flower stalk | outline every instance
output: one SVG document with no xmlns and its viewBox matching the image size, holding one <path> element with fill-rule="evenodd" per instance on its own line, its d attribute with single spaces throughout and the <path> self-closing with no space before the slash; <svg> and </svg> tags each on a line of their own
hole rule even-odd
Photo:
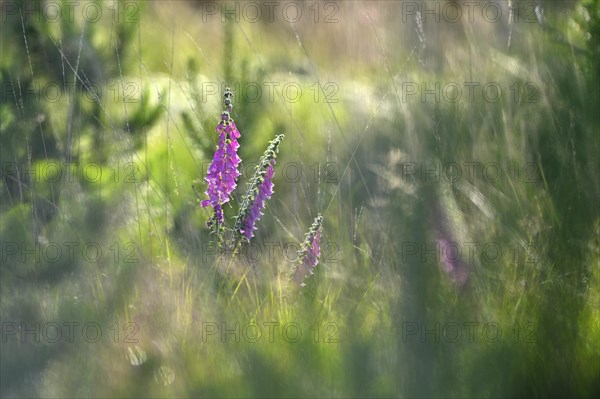
<svg viewBox="0 0 600 399">
<path fill-rule="evenodd" d="M 238 168 L 241 160 L 237 153 L 239 146 L 238 140 L 240 137 L 240 133 L 231 117 L 230 113 L 233 108 L 231 98 L 233 95 L 228 87 L 224 94 L 224 103 L 227 109 L 221 113 L 221 120 L 216 129 L 219 136 L 217 148 L 205 179 L 208 185 L 206 194 L 210 198 L 201 202 L 201 207 L 205 207 L 212 206 L 214 213 L 207 223 L 208 227 L 213 229 L 217 236 L 221 238 L 222 228 L 224 222 L 223 209 L 223 205 L 230 201 L 231 194 L 237 185 L 237 179 L 240 174 Z"/>
<path fill-rule="evenodd" d="M 266 200 L 272 196 L 273 192 L 273 186 L 274 168 L 279 146 L 285 135 L 281 134 L 271 141 L 261 158 L 245 195 L 235 222 L 234 229 L 238 240 L 242 238 L 249 242 L 253 236 L 256 229 L 256 224 L 263 214 L 262 211 L 265 206 Z"/>
<path fill-rule="evenodd" d="M 305 236 L 305 239 L 298 252 L 298 259 L 295 267 L 292 271 L 294 281 L 302 287 L 306 286 L 304 280 L 314 273 L 314 270 L 318 264 L 320 256 L 320 246 L 323 218 L 320 213 L 315 219 L 308 232 Z"/>
</svg>

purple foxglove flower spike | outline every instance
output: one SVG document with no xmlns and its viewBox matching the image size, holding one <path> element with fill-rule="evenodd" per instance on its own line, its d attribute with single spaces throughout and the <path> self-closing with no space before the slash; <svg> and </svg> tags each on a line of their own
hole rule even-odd
<svg viewBox="0 0 600 399">
<path fill-rule="evenodd" d="M 228 202 L 231 194 L 237 185 L 236 180 L 240 173 L 238 169 L 241 160 L 237 154 L 239 146 L 237 139 L 241 136 L 235 124 L 228 111 L 223 111 L 221 121 L 215 130 L 219 135 L 218 145 L 211 164 L 205 179 L 208 185 L 206 193 L 210 199 L 201 202 L 201 207 L 212 206 L 215 212 L 213 217 L 209 222 L 209 228 L 214 222 L 218 226 L 223 224 L 223 214 L 222 205 Z M 225 92 L 225 103 L 229 110 L 231 103 L 231 93 L 228 87 Z"/>
<path fill-rule="evenodd" d="M 238 237 L 244 237 L 248 242 L 253 237 L 257 222 L 263 214 L 262 211 L 265 206 L 266 200 L 271 198 L 273 191 L 273 187 L 274 167 L 279 145 L 285 136 L 282 134 L 276 137 L 270 144 L 261 158 L 251 182 L 248 190 L 240 207 L 240 210 L 236 219 L 234 230 L 238 233 Z"/>
<path fill-rule="evenodd" d="M 441 268 L 452 281 L 459 287 L 464 287 L 469 278 L 469 266 L 462 258 L 460 250 L 457 246 L 457 241 L 448 225 L 447 219 L 444 214 L 440 204 L 433 210 L 437 220 L 435 221 L 434 228 L 436 238 L 436 242 L 441 252 Z"/>
<path fill-rule="evenodd" d="M 295 282 L 299 284 L 303 288 L 305 285 L 304 280 L 311 275 L 314 274 L 314 270 L 318 264 L 320 256 L 320 246 L 322 226 L 323 219 L 320 214 L 315 220 L 306 236 L 305 241 L 302 243 L 300 251 L 298 253 L 298 263 L 293 273 Z"/>
<path fill-rule="evenodd" d="M 272 159 L 266 170 L 266 173 L 261 184 L 260 184 L 257 195 L 252 205 L 249 213 L 244 222 L 244 228 L 242 232 L 248 241 L 253 237 L 253 232 L 257 229 L 256 224 L 259 218 L 263 215 L 262 210 L 265 206 L 265 201 L 272 197 L 274 185 L 272 181 L 274 174 L 274 169 L 275 159 Z"/>
</svg>

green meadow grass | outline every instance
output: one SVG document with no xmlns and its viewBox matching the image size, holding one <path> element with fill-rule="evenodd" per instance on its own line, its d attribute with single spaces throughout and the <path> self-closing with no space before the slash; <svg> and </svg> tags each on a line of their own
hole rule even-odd
<svg viewBox="0 0 600 399">
<path fill-rule="evenodd" d="M 600 334 L 599 103 L 598 99 L 600 12 L 596 1 L 544 3 L 544 23 L 520 21 L 424 22 L 421 34 L 414 16 L 394 2 L 303 3 L 305 18 L 294 25 L 277 16 L 273 22 L 221 21 L 217 14 L 204 21 L 206 6 L 184 2 L 135 3 L 136 23 L 115 22 L 109 17 L 86 25 L 82 19 L 57 23 L 9 13 L 2 29 L 0 128 L 3 183 L 0 187 L 1 303 L 0 389 L 2 397 L 590 397 L 600 392 Z M 223 85 L 238 86 L 233 116 L 242 134 L 239 150 L 245 173 L 224 216 L 232 221 L 256 162 L 274 134 L 285 133 L 276 168 L 274 196 L 267 205 L 252 246 L 244 246 L 241 257 L 219 256 L 205 225 L 211 213 L 197 203 L 206 188 L 203 179 L 215 147 Z M 319 212 L 324 218 L 321 261 L 303 289 L 290 282 L 291 256 Z M 441 236 L 459 245 L 468 268 L 468 282 L 462 287 L 443 271 L 439 250 L 430 250 Z M 53 101 L 27 94 L 27 90 L 77 81 L 76 94 Z M 55 342 L 42 334 L 9 331 L 14 325 L 35 326 L 62 325 L 63 337 Z M 477 90 L 470 101 L 463 82 L 494 83 L 502 95 Z M 532 16 L 532 3 L 515 1 L 523 18 Z M 96 343 L 93 329 L 80 334 L 88 322 L 102 329 Z M 63 323 L 78 323 L 71 341 Z M 288 83 L 300 88 L 298 97 L 282 89 Z M 49 252 L 52 242 L 62 249 L 61 257 Z M 255 101 L 250 88 L 258 86 L 264 91 Z M 110 16 L 109 3 L 95 2 Z M 336 22 L 322 21 L 333 9 Z M 438 93 L 421 95 L 439 83 Z"/>
</svg>

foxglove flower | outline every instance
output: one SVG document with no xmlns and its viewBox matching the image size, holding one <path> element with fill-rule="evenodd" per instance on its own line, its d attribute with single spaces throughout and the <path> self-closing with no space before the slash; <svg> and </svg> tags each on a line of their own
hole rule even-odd
<svg viewBox="0 0 600 399">
<path fill-rule="evenodd" d="M 441 264 L 442 268 L 452 281 L 453 281 L 460 287 L 464 286 L 468 279 L 468 267 L 464 260 L 461 259 L 462 256 L 456 242 L 453 241 L 447 233 L 439 233 L 436 241 L 441 252 Z"/>
<path fill-rule="evenodd" d="M 441 206 L 437 206 L 434 210 L 434 214 L 437 220 L 434 225 L 434 229 L 436 238 L 436 242 L 441 254 L 441 268 L 446 274 L 457 286 L 462 287 L 467 283 L 469 276 L 469 267 L 462 257 L 461 251 L 458 247 L 456 238 L 449 227 L 445 216 Z"/>
<path fill-rule="evenodd" d="M 302 244 L 298 254 L 298 263 L 294 271 L 294 280 L 303 287 L 305 286 L 304 280 L 310 275 L 314 274 L 314 270 L 318 264 L 320 256 L 320 247 L 322 224 L 323 219 L 320 214 L 315 220 L 306 236 L 305 240 Z"/>
<path fill-rule="evenodd" d="M 210 199 L 201 202 L 202 207 L 212 206 L 214 210 L 214 217 L 209 221 L 209 225 L 215 221 L 218 226 L 223 224 L 223 211 L 222 206 L 230 200 L 230 195 L 237 186 L 236 180 L 240 173 L 238 169 L 241 160 L 237 154 L 239 146 L 237 139 L 240 138 L 240 134 L 235 124 L 228 111 L 222 112 L 222 119 L 215 131 L 219 134 L 218 146 L 205 179 L 208 185 L 206 193 Z M 227 89 L 225 93 L 225 103 L 229 110 L 231 108 L 230 91 Z"/>
<path fill-rule="evenodd" d="M 285 136 L 281 134 L 271 141 L 269 146 L 261 158 L 251 182 L 248 190 L 241 205 L 235 224 L 235 230 L 239 236 L 243 237 L 248 241 L 253 237 L 257 222 L 263 214 L 262 211 L 265 206 L 266 200 L 271 198 L 273 191 L 273 187 L 274 167 L 279 145 Z"/>
<path fill-rule="evenodd" d="M 273 159 L 267 168 L 262 182 L 259 187 L 257 195 L 244 222 L 244 228 L 242 232 L 248 241 L 253 237 L 253 232 L 257 229 L 256 224 L 259 218 L 263 215 L 262 210 L 264 209 L 266 200 L 271 198 L 273 191 L 273 187 L 274 185 L 272 181 L 274 174 L 274 169 L 275 159 Z"/>
</svg>

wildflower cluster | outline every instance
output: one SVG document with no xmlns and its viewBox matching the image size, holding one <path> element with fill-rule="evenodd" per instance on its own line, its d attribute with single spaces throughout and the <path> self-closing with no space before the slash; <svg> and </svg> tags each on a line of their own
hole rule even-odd
<svg viewBox="0 0 600 399">
<path fill-rule="evenodd" d="M 213 214 L 206 225 L 217 235 L 218 248 L 222 248 L 224 233 L 226 229 L 223 206 L 230 201 L 233 192 L 237 186 L 237 180 L 240 175 L 239 168 L 241 160 L 237 153 L 239 146 L 238 140 L 241 135 L 231 116 L 233 107 L 231 90 L 227 87 L 224 94 L 224 103 L 226 110 L 222 112 L 221 119 L 216 131 L 219 135 L 217 148 L 205 179 L 208 186 L 205 193 L 209 198 L 200 202 L 202 207 L 213 207 Z M 284 134 L 279 134 L 271 141 L 260 159 L 252 178 L 248 183 L 248 189 L 241 203 L 232 229 L 233 253 L 235 254 L 242 242 L 250 242 L 257 228 L 257 223 L 263 214 L 266 203 L 272 196 L 274 192 L 274 170 L 280 145 L 284 138 Z M 295 268 L 298 282 L 302 283 L 307 274 L 312 274 L 320 255 L 320 249 L 319 245 L 323 218 L 319 215 L 315 220 L 300 251 L 302 264 Z"/>
</svg>

